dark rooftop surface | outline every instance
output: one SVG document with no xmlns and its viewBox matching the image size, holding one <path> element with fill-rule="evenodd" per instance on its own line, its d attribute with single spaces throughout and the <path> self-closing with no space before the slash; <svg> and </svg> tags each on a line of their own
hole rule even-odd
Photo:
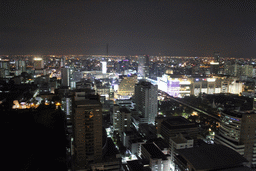
<svg viewBox="0 0 256 171">
<path fill-rule="evenodd" d="M 171 118 L 167 119 L 168 123 L 172 124 L 173 125 L 187 124 L 191 124 L 192 123 L 188 120 L 180 116 L 175 116 L 177 117 L 169 117 Z"/>
<path fill-rule="evenodd" d="M 142 80 L 137 84 L 140 85 L 141 85 L 145 87 L 150 87 L 152 84 L 151 83 L 144 80 Z"/>
<path fill-rule="evenodd" d="M 221 93 L 217 94 L 209 94 L 205 95 L 205 97 L 211 104 L 214 101 L 217 105 L 220 104 L 220 105 L 224 105 L 224 107 L 228 109 L 236 107 L 240 107 L 240 110 L 243 111 L 251 110 L 253 107 L 253 98 L 246 97 L 242 96 L 240 96 L 233 94 L 226 94 Z"/>
<path fill-rule="evenodd" d="M 243 111 L 238 112 L 240 111 L 234 111 L 233 109 L 233 111 L 226 109 L 228 110 L 224 110 L 223 113 L 228 115 L 240 118 L 242 118 L 242 115 L 245 114 L 256 114 L 253 110 Z"/>
<path fill-rule="evenodd" d="M 127 161 L 127 163 L 128 167 L 132 170 L 130 171 L 143 171 L 143 164 L 138 160 L 134 160 L 132 161 Z"/>
<path fill-rule="evenodd" d="M 150 154 L 152 158 L 159 158 L 157 159 L 163 158 L 161 159 L 165 160 L 167 159 L 165 154 L 161 151 L 153 144 L 142 144 L 142 145 Z"/>
<path fill-rule="evenodd" d="M 238 167 L 225 169 L 217 170 L 220 171 L 252 171 L 254 170 L 250 168 L 245 166 L 240 166 L 242 167 Z"/>
<path fill-rule="evenodd" d="M 122 108 L 120 108 L 120 112 L 129 113 L 131 112 L 126 108 L 124 107 Z"/>
<path fill-rule="evenodd" d="M 162 122 L 162 125 L 166 126 L 169 129 L 177 129 L 186 128 L 197 127 L 195 123 L 190 122 L 190 121 L 180 116 L 176 116 L 178 117 L 171 117 L 171 118 L 166 120 Z"/>
<path fill-rule="evenodd" d="M 99 101 L 95 100 L 81 100 L 79 101 L 75 101 L 75 104 L 78 105 L 91 105 L 89 104 L 94 105 L 96 104 L 101 105 L 101 103 Z"/>
<path fill-rule="evenodd" d="M 155 139 L 151 139 L 146 142 L 149 143 L 153 143 L 154 142 L 162 151 L 164 148 L 168 148 L 169 146 L 167 143 L 166 144 L 162 138 L 157 138 Z"/>
<path fill-rule="evenodd" d="M 247 162 L 247 160 L 238 153 L 235 151 L 229 148 L 222 145 L 205 145 L 198 147 L 194 148 L 190 148 L 177 150 L 178 154 L 188 161 L 193 165 L 196 170 L 204 170 L 221 169 L 238 166 L 241 166 L 243 162 Z"/>
</svg>

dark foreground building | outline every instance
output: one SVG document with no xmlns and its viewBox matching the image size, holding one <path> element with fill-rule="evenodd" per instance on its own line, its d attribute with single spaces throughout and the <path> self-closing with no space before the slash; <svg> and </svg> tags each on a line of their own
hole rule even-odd
<svg viewBox="0 0 256 171">
<path fill-rule="evenodd" d="M 212 170 L 225 171 L 229 170 L 246 171 L 251 169 L 243 166 L 248 162 L 248 161 L 238 153 L 235 151 L 225 146 L 221 145 L 203 145 L 199 147 L 182 149 L 176 150 L 177 154 L 179 154 L 175 156 L 175 169 L 181 171 L 185 170 L 190 171 L 208 171 Z"/>
</svg>

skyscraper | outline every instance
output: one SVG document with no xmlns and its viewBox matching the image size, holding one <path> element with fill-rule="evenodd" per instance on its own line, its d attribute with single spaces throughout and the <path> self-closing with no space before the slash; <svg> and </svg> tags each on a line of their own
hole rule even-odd
<svg viewBox="0 0 256 171">
<path fill-rule="evenodd" d="M 0 68 L 7 69 L 9 69 L 9 64 L 10 60 L 9 59 L 1 58 L 0 59 Z"/>
<path fill-rule="evenodd" d="M 60 67 L 65 67 L 65 63 L 66 61 L 65 57 L 66 56 L 62 57 L 60 63 Z"/>
<path fill-rule="evenodd" d="M 15 61 L 16 69 L 17 70 L 21 70 L 21 72 L 25 72 L 26 70 L 26 62 L 23 60 L 17 60 Z"/>
<path fill-rule="evenodd" d="M 102 63 L 102 74 L 106 74 L 107 72 L 107 62 L 105 61 L 100 62 Z"/>
<path fill-rule="evenodd" d="M 142 78 L 143 79 L 149 76 L 149 56 L 147 55 L 141 56 L 143 55 L 139 56 L 138 57 L 138 79 Z"/>
<path fill-rule="evenodd" d="M 34 69 L 38 69 L 39 70 L 44 68 L 44 60 L 41 58 L 34 58 Z"/>
<path fill-rule="evenodd" d="M 64 86 L 70 86 L 70 81 L 69 78 L 70 80 L 69 75 L 69 68 L 61 68 L 61 85 Z"/>
<path fill-rule="evenodd" d="M 218 52 L 214 52 L 214 62 L 220 62 L 220 53 Z"/>
<path fill-rule="evenodd" d="M 158 93 L 158 89 L 157 85 L 154 85 L 149 82 L 147 82 L 143 80 L 141 80 L 135 87 L 135 94 L 136 110 L 144 117 L 146 122 L 149 124 L 154 124 L 155 120 L 155 118 L 157 115 L 158 108 L 157 97 Z"/>
<path fill-rule="evenodd" d="M 73 112 L 74 132 L 74 139 L 75 161 L 75 167 L 78 169 L 82 169 L 89 168 L 91 164 L 103 161 L 102 160 L 102 108 L 101 104 L 97 95 L 89 95 L 89 98 L 87 99 L 75 101 L 75 97 L 74 100 Z"/>
</svg>

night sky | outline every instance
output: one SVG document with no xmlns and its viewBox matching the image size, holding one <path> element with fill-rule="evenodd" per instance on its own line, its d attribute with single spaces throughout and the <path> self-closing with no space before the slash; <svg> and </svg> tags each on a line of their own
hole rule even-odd
<svg viewBox="0 0 256 171">
<path fill-rule="evenodd" d="M 43 55 L 54 54 L 58 55 L 79 54 L 83 54 L 88 55 L 92 54 L 105 55 L 107 42 L 109 47 L 109 55 L 138 55 L 142 54 L 157 55 L 184 56 L 213 56 L 213 52 L 219 51 L 223 57 L 256 57 L 256 3 L 252 0 L 209 0 L 205 1 L 201 0 L 166 0 L 126 1 L 122 0 L 110 1 L 106 0 L 102 1 L 95 0 L 91 1 L 87 0 L 82 1 L 52 0 L 22 0 L 18 1 L 10 0 L 2 0 L 0 3 L 0 55 L 21 54 L 38 54 Z"/>
</svg>

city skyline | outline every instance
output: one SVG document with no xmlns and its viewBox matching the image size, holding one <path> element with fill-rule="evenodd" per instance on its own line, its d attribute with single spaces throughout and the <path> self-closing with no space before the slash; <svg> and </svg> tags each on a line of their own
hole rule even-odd
<svg viewBox="0 0 256 171">
<path fill-rule="evenodd" d="M 74 54 L 97 55 L 107 55 L 106 47 L 108 43 L 108 55 L 139 55 L 143 54 L 156 55 L 181 56 L 213 56 L 214 52 L 219 51 L 222 57 L 236 57 L 253 58 L 255 53 L 254 47 L 255 45 L 255 2 L 251 1 L 242 2 L 238 1 L 227 2 L 218 0 L 210 2 L 194 1 L 187 1 L 182 1 L 85 1 L 37 1 L 31 2 L 23 1 L 5 1 L 1 2 L 2 9 L 1 14 L 3 23 L 0 27 L 1 32 L 0 51 L 0 55 L 19 55 L 34 54 L 45 55 L 54 54 L 59 55 Z"/>
<path fill-rule="evenodd" d="M 0 61 L 0 110 L 3 115 L 3 127 L 7 129 L 2 136 L 7 139 L 4 146 L 12 151 L 5 151 L 4 155 L 8 157 L 7 160 L 13 161 L 13 151 L 21 159 L 17 165 L 6 164 L 12 170 L 45 170 L 90 171 L 94 170 L 125 171 L 129 170 L 134 171 L 141 170 L 162 171 L 187 170 L 191 171 L 212 170 L 251 170 L 256 168 L 255 128 L 256 116 L 256 59 L 231 58 L 227 57 L 223 60 L 216 52 L 214 57 L 146 56 L 78 55 L 44 55 L 40 56 L 28 55 L 19 55 L 1 56 Z M 17 144 L 17 138 L 22 138 L 25 140 Z"/>
</svg>

